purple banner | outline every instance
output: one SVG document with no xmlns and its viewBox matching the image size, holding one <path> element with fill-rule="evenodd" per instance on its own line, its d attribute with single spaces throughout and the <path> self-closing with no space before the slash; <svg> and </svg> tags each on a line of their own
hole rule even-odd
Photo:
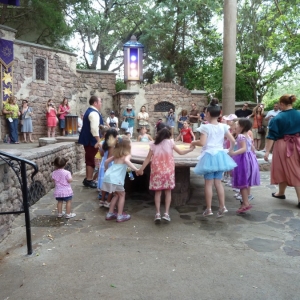
<svg viewBox="0 0 300 300">
<path fill-rule="evenodd" d="M 0 39 L 0 63 L 6 67 L 6 68 L 10 67 L 13 63 L 14 58 L 13 45 L 13 41 L 6 40 L 2 39 Z"/>
<path fill-rule="evenodd" d="M 20 6 L 20 0 L 0 0 L 0 3 L 6 4 L 7 5 Z"/>
<path fill-rule="evenodd" d="M 2 98 L 3 102 L 7 101 L 8 97 L 12 95 L 13 91 L 13 68 L 12 66 L 7 69 L 2 65 L 2 67 L 0 64 L 0 73 L 1 81 L 2 85 L 0 85 L 1 87 Z"/>
</svg>

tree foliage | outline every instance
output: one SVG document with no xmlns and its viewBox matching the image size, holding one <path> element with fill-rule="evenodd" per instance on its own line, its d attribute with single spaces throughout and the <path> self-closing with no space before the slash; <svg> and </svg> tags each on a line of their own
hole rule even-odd
<svg viewBox="0 0 300 300">
<path fill-rule="evenodd" d="M 3 4 L 1 15 L 1 24 L 17 29 L 16 38 L 53 47 L 57 47 L 65 49 L 68 48 L 64 42 L 67 37 L 71 35 L 71 28 L 66 24 L 65 17 L 63 10 L 67 7 L 67 1 L 59 0 L 20 0 L 20 7 L 10 6 L 4 6 Z M 0 4 L 0 9 L 2 5 Z"/>
</svg>

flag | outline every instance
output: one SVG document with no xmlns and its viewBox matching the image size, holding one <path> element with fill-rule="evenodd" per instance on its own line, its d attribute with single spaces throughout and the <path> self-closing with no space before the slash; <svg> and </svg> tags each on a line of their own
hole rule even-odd
<svg viewBox="0 0 300 300">
<path fill-rule="evenodd" d="M 6 4 L 7 5 L 20 6 L 20 0 L 0 0 L 0 3 Z"/>
</svg>

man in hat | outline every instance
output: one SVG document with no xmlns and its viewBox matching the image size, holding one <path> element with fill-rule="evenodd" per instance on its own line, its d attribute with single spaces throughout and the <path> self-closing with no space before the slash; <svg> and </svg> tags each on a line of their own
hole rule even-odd
<svg viewBox="0 0 300 300">
<path fill-rule="evenodd" d="M 128 129 L 125 131 L 130 132 L 131 137 L 132 137 L 134 124 L 135 117 L 135 113 L 131 104 L 128 104 L 126 107 L 126 109 L 123 114 L 123 120 L 127 122 L 128 122 Z"/>
<path fill-rule="evenodd" d="M 117 130 L 118 126 L 118 119 L 115 115 L 115 113 L 116 112 L 112 111 L 111 110 L 110 115 L 107 119 L 106 122 L 107 126 L 111 128 L 116 128 Z"/>
</svg>

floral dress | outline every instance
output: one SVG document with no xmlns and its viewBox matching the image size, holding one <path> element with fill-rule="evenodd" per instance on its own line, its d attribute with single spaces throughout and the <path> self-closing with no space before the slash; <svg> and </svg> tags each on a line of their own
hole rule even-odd
<svg viewBox="0 0 300 300">
<path fill-rule="evenodd" d="M 153 141 L 150 145 L 150 149 L 152 150 L 153 154 L 151 162 L 151 168 L 149 190 L 165 190 L 174 189 L 175 185 L 175 166 L 173 154 L 174 140 L 170 139 L 166 139 L 156 146 Z"/>
</svg>

